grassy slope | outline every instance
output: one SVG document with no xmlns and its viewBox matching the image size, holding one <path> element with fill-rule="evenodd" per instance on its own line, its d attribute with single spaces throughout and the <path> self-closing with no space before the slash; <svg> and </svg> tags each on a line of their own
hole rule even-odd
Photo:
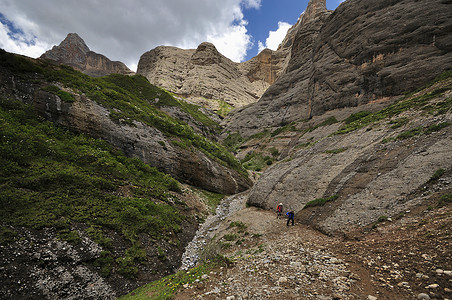
<svg viewBox="0 0 452 300">
<path fill-rule="evenodd" d="M 19 238 L 14 230 L 15 225 L 37 229 L 52 227 L 57 229 L 61 238 L 75 244 L 81 240 L 73 225 L 82 224 L 89 236 L 106 250 L 96 262 L 101 269 L 102 275 L 107 276 L 114 270 L 127 277 L 133 277 L 137 272 L 136 265 L 146 258 L 146 253 L 140 243 L 140 234 L 145 233 L 156 239 L 167 238 L 169 232 L 178 233 L 181 229 L 182 223 L 187 217 L 180 212 L 187 207 L 181 200 L 181 190 L 178 182 L 170 176 L 162 173 L 136 159 L 128 158 L 105 142 L 59 128 L 41 118 L 29 106 L 1 95 L 0 100 L 0 190 L 1 219 L 0 244 L 7 244 Z M 239 162 L 223 147 L 197 134 L 186 124 L 170 117 L 151 104 L 156 97 L 167 102 L 174 102 L 173 98 L 165 92 L 153 86 L 143 76 L 132 76 L 112 75 L 101 78 L 92 78 L 70 68 L 36 61 L 8 53 L 0 49 L 0 67 L 24 82 L 30 82 L 51 93 L 57 94 L 64 102 L 75 102 L 74 94 L 83 94 L 109 109 L 111 117 L 115 122 L 133 124 L 134 119 L 158 128 L 170 139 L 178 140 L 189 148 L 194 147 L 221 163 L 245 174 Z M 105 235 L 108 230 L 119 232 L 132 246 L 120 257 L 115 256 L 111 240 Z M 215 126 L 197 113 L 194 117 L 209 126 Z M 189 113 L 193 113 L 197 108 L 191 107 Z"/>
<path fill-rule="evenodd" d="M 195 133 L 193 129 L 185 123 L 169 116 L 157 108 L 162 105 L 170 105 L 177 106 L 195 119 L 207 126 L 217 129 L 218 125 L 199 111 L 199 107 L 178 101 L 165 91 L 150 84 L 146 78 L 140 75 L 128 76 L 115 74 L 100 78 L 89 77 L 67 66 L 57 66 L 41 61 L 34 61 L 0 50 L 0 66 L 8 69 L 17 76 L 27 77 L 33 75 L 33 81 L 41 81 L 44 90 L 57 94 L 64 100 L 71 102 L 70 93 L 58 89 L 58 84 L 70 89 L 75 93 L 83 94 L 110 110 L 110 118 L 119 123 L 126 123 L 132 126 L 134 120 L 142 122 L 158 129 L 171 138 L 176 140 L 186 148 L 194 147 L 213 159 L 224 165 L 233 169 L 246 177 L 246 173 L 234 156 L 221 145 L 209 140 L 203 136 Z M 155 98 L 160 100 L 155 104 Z"/>
</svg>

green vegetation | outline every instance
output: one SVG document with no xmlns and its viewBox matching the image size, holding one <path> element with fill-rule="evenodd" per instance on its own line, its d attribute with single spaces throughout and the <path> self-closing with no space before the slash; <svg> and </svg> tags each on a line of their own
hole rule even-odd
<svg viewBox="0 0 452 300">
<path fill-rule="evenodd" d="M 328 118 L 321 123 L 309 129 L 308 131 L 311 132 L 320 127 L 331 125 L 339 122 L 338 121 L 334 116 L 332 116 Z"/>
<path fill-rule="evenodd" d="M 265 156 L 261 153 L 252 152 L 248 152 L 242 161 L 243 167 L 249 170 L 257 171 L 259 172 L 260 171 L 269 165 L 270 165 L 274 162 L 270 156 Z"/>
<path fill-rule="evenodd" d="M 219 255 L 214 258 L 198 266 L 187 271 L 180 271 L 172 275 L 167 276 L 157 281 L 147 284 L 118 299 L 153 299 L 157 300 L 173 299 L 177 291 L 185 284 L 192 284 L 197 280 L 202 280 L 202 276 L 209 273 L 213 269 L 221 267 L 226 267 L 232 263 L 225 257 Z"/>
<path fill-rule="evenodd" d="M 390 128 L 395 129 L 401 127 L 405 125 L 409 122 L 409 119 L 407 118 L 401 118 L 394 120 L 390 121 L 389 125 L 390 124 L 391 124 Z"/>
<path fill-rule="evenodd" d="M 104 141 L 69 132 L 50 123 L 37 116 L 31 108 L 15 100 L 0 99 L 0 188 L 0 217 L 3 223 L 13 226 L 22 226 L 38 229 L 45 227 L 54 227 L 58 230 L 60 239 L 77 244 L 80 240 L 79 234 L 70 228 L 77 222 L 89 225 L 86 231 L 97 243 L 107 249 L 111 247 L 111 240 L 104 235 L 104 230 L 111 229 L 121 233 L 133 245 L 126 252 L 124 257 L 116 258 L 119 272 L 126 276 L 133 276 L 137 269 L 134 265 L 142 260 L 144 251 L 139 244 L 139 233 L 146 233 L 157 239 L 161 239 L 170 231 L 179 232 L 184 218 L 172 204 L 174 197 L 170 191 L 180 191 L 179 183 L 168 175 L 164 174 L 136 159 L 127 157 Z M 110 274 L 112 257 L 104 253 L 97 263 L 102 269 L 102 274 Z M 117 194 L 117 189 L 130 186 L 132 197 L 123 197 Z M 2 241 L 12 241 L 8 228 L 2 227 Z"/>
<path fill-rule="evenodd" d="M 423 127 L 421 126 L 414 128 L 410 130 L 403 132 L 396 137 L 396 139 L 407 139 L 421 134 L 423 130 Z"/>
<path fill-rule="evenodd" d="M 224 194 L 220 194 L 203 190 L 201 192 L 206 199 L 207 201 L 207 206 L 209 207 L 210 213 L 215 213 L 215 211 L 217 207 L 225 196 Z"/>
<path fill-rule="evenodd" d="M 424 134 L 428 134 L 442 130 L 442 129 L 447 127 L 450 126 L 450 123 L 446 121 L 447 122 L 442 122 L 437 124 L 433 124 L 424 129 Z"/>
<path fill-rule="evenodd" d="M 158 105 L 170 105 L 179 106 L 194 118 L 215 129 L 217 125 L 199 111 L 199 107 L 178 101 L 164 91 L 150 84 L 146 78 L 140 75 L 132 76 L 127 76 L 115 74 L 100 78 L 89 77 L 67 66 L 56 66 L 44 61 L 37 62 L 0 50 L 0 66 L 14 72 L 15 76 L 29 78 L 33 75 L 33 80 L 49 84 L 52 93 L 58 93 L 56 85 L 61 85 L 71 90 L 75 93 L 83 94 L 110 110 L 110 117 L 113 121 L 134 126 L 134 121 L 142 122 L 158 129 L 170 138 L 178 139 L 189 148 L 195 147 L 211 158 L 234 169 L 246 177 L 246 172 L 232 154 L 227 151 L 224 147 L 194 132 L 192 128 L 183 122 L 172 118 L 158 109 Z M 158 99 L 157 104 L 153 103 Z"/>
<path fill-rule="evenodd" d="M 224 118 L 225 117 L 226 117 L 229 112 L 234 109 L 234 107 L 226 102 L 222 100 L 217 100 L 219 103 L 219 110 L 217 112 L 218 115 Z"/>
<path fill-rule="evenodd" d="M 360 112 L 350 115 L 349 117 L 344 120 L 345 125 L 346 124 L 349 124 L 365 117 L 372 113 L 371 112 L 365 111 L 360 111 Z"/>
<path fill-rule="evenodd" d="M 238 228 L 238 232 L 241 233 L 241 232 L 245 232 L 247 227 L 243 222 L 237 221 L 233 221 L 229 224 L 229 228 Z"/>
<path fill-rule="evenodd" d="M 70 93 L 62 90 L 58 87 L 53 85 L 50 85 L 43 89 L 46 91 L 56 95 L 59 96 L 62 101 L 70 103 L 75 102 L 75 100 L 74 96 Z"/>
<path fill-rule="evenodd" d="M 452 203 L 452 194 L 450 193 L 442 195 L 438 202 L 437 207 L 439 207 L 439 208 L 447 205 L 451 203 Z"/>
<path fill-rule="evenodd" d="M 294 125 L 293 123 L 289 124 L 288 124 L 282 127 L 280 127 L 275 130 L 270 134 L 272 138 L 284 132 L 291 131 L 298 131 Z"/>
<path fill-rule="evenodd" d="M 445 170 L 441 168 L 435 171 L 435 172 L 429 180 L 429 182 L 437 181 L 440 178 L 444 175 L 445 171 Z"/>
<path fill-rule="evenodd" d="M 244 138 L 237 132 L 230 134 L 224 139 L 223 144 L 224 146 L 232 152 L 236 152 L 239 148 L 242 143 L 244 142 Z"/>
<path fill-rule="evenodd" d="M 378 224 L 379 223 L 383 222 L 388 221 L 389 218 L 386 216 L 380 216 L 377 220 Z"/>
<path fill-rule="evenodd" d="M 360 118 L 345 124 L 342 128 L 337 131 L 336 134 L 344 134 L 361 128 L 384 119 L 392 118 L 392 117 L 397 116 L 403 112 L 412 109 L 417 109 L 422 110 L 428 113 L 437 115 L 445 113 L 452 108 L 452 97 L 447 98 L 442 101 L 433 102 L 429 101 L 442 95 L 447 91 L 452 90 L 451 86 L 436 88 L 434 91 L 413 97 L 413 93 L 403 97 L 393 104 L 378 112 L 365 115 Z M 430 87 L 435 83 L 448 78 L 452 77 L 452 71 L 447 71 L 438 77 L 428 85 L 425 87 Z"/>
<path fill-rule="evenodd" d="M 308 202 L 303 209 L 310 207 L 323 206 L 328 202 L 333 201 L 339 198 L 339 196 L 337 195 L 332 195 L 332 196 L 325 198 L 318 198 L 314 200 Z"/>
<path fill-rule="evenodd" d="M 235 234 L 226 234 L 223 236 L 224 240 L 229 241 L 233 241 L 237 239 L 239 237 Z"/>
</svg>

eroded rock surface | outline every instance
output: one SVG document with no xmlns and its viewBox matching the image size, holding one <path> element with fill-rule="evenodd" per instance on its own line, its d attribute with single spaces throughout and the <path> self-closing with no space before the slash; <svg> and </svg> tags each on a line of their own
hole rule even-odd
<svg viewBox="0 0 452 300">
<path fill-rule="evenodd" d="M 278 78 L 257 103 L 235 111 L 228 119 L 226 132 L 238 131 L 244 136 L 249 136 L 266 128 L 276 128 L 297 120 L 305 120 L 322 114 L 330 110 L 343 107 L 353 107 L 368 103 L 388 101 L 391 97 L 415 90 L 447 69 L 452 63 L 452 48 L 450 30 L 452 24 L 451 3 L 447 1 L 435 0 L 426 5 L 422 2 L 386 0 L 382 1 L 356 0 L 345 1 L 333 12 L 326 10 L 325 1 L 311 1 L 302 18 L 291 47 L 291 56 L 285 73 Z"/>
<path fill-rule="evenodd" d="M 65 39 L 58 46 L 54 46 L 51 50 L 46 51 L 40 58 L 52 60 L 60 64 L 68 65 L 88 75 L 98 77 L 114 73 L 119 74 L 128 75 L 135 74 L 124 63 L 117 61 L 112 61 L 103 55 L 90 50 L 81 37 L 74 33 L 69 33 Z"/>
<path fill-rule="evenodd" d="M 199 45 L 197 49 L 182 50 L 174 47 L 160 46 L 143 54 L 139 61 L 137 73 L 143 75 L 153 84 L 169 90 L 194 102 L 202 104 L 212 109 L 218 110 L 221 104 L 217 101 L 224 101 L 235 107 L 240 107 L 257 101 L 268 87 L 274 82 L 283 71 L 287 64 L 287 59 L 290 53 L 290 35 L 286 44 L 276 51 L 267 49 L 247 62 L 241 63 L 235 63 L 218 52 L 214 45 L 206 42 Z"/>
</svg>

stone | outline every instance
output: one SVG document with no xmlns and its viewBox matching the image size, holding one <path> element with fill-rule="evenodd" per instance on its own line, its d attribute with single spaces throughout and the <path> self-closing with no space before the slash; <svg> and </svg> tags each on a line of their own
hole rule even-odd
<svg viewBox="0 0 452 300">
<path fill-rule="evenodd" d="M 370 300 L 378 300 L 378 298 L 374 296 L 370 295 L 368 295 L 367 299 Z"/>
<path fill-rule="evenodd" d="M 181 95 L 191 101 L 214 110 L 220 109 L 220 100 L 226 102 L 236 108 L 255 102 L 260 98 L 265 91 L 283 72 L 289 57 L 291 41 L 295 35 L 293 30 L 286 38 L 285 44 L 275 51 L 268 49 L 263 50 L 255 57 L 246 62 L 236 63 L 222 55 L 213 44 L 205 42 L 200 44 L 196 49 L 185 50 L 174 47 L 160 46 L 145 53 L 141 56 L 138 64 L 137 73 L 143 75 L 153 84 L 164 88 L 176 94 Z"/>
<path fill-rule="evenodd" d="M 286 282 L 288 282 L 288 278 L 284 276 L 282 277 L 280 277 L 277 282 L 278 282 L 278 284 L 288 283 Z"/>
<path fill-rule="evenodd" d="M 429 295 L 424 293 L 419 293 L 417 297 L 418 300 L 429 300 L 431 299 Z"/>
<path fill-rule="evenodd" d="M 126 75 L 133 75 L 134 73 L 124 63 L 117 61 L 112 61 L 103 55 L 91 51 L 80 36 L 75 33 L 69 33 L 65 39 L 57 46 L 55 46 L 41 55 L 40 59 L 46 59 L 54 61 L 60 64 L 68 65 L 88 75 L 98 77 L 114 73 Z"/>
<path fill-rule="evenodd" d="M 425 287 L 427 289 L 435 289 L 439 287 L 439 284 L 431 284 Z"/>
<path fill-rule="evenodd" d="M 452 44 L 448 29 L 452 24 L 447 1 L 433 0 L 427 7 L 421 1 L 375 1 L 371 3 L 356 0 L 343 2 L 333 13 L 327 10 L 324 1 L 311 1 L 297 26 L 297 30 L 292 45 L 291 55 L 285 72 L 267 89 L 258 102 L 233 112 L 227 119 L 225 132 L 238 132 L 246 138 L 267 128 L 271 130 L 299 120 L 307 120 L 335 109 L 361 106 L 378 101 L 382 103 L 389 103 L 391 98 L 416 89 L 446 70 L 452 59 Z M 413 30 L 407 29 L 408 22 Z"/>
</svg>

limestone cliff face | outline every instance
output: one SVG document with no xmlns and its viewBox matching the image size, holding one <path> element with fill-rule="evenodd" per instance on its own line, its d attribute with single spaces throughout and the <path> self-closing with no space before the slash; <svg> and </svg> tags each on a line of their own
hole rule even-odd
<svg viewBox="0 0 452 300">
<path fill-rule="evenodd" d="M 444 71 L 452 65 L 452 40 L 451 36 L 452 18 L 450 1 L 432 0 L 426 6 L 424 2 L 387 0 L 378 1 L 362 0 L 349 0 L 344 2 L 333 12 L 326 10 L 325 0 L 316 0 L 310 2 L 299 23 L 291 48 L 291 55 L 286 70 L 264 94 L 257 103 L 235 111 L 228 119 L 226 131 L 238 131 L 245 137 L 268 128 L 275 128 L 297 120 L 304 120 L 336 108 L 357 106 L 368 103 L 386 101 L 407 91 L 414 90 Z"/>
<path fill-rule="evenodd" d="M 124 63 L 117 61 L 112 61 L 103 55 L 91 51 L 80 36 L 75 33 L 69 33 L 65 39 L 58 46 L 54 46 L 51 50 L 46 51 L 40 58 L 56 61 L 57 63 L 71 66 L 80 71 L 88 75 L 98 77 L 114 73 L 128 75 L 134 74 Z"/>
<path fill-rule="evenodd" d="M 211 100 L 222 100 L 235 107 L 241 107 L 258 100 L 269 86 L 278 78 L 285 68 L 289 50 L 289 47 L 282 47 L 277 51 L 266 49 L 249 61 L 242 63 L 235 63 L 218 52 L 214 45 L 210 43 L 202 43 L 195 49 L 184 50 L 173 47 L 160 46 L 143 54 L 139 61 L 137 73 L 143 75 L 153 84 L 164 88 L 213 109 L 218 109 L 219 103 Z"/>
<path fill-rule="evenodd" d="M 179 147 L 173 144 L 171 138 L 154 127 L 135 121 L 132 125 L 115 123 L 110 117 L 110 111 L 106 108 L 84 95 L 61 86 L 60 87 L 75 97 L 76 101 L 72 103 L 64 102 L 57 96 L 44 90 L 45 83 L 39 81 L 33 82 L 29 79 L 16 78 L 13 74 L 6 72 L 0 72 L 0 88 L 3 96 L 19 99 L 25 103 L 31 105 L 44 117 L 58 125 L 68 128 L 73 131 L 87 134 L 95 138 L 100 138 L 107 141 L 114 146 L 120 149 L 129 157 L 136 157 L 165 173 L 169 174 L 180 181 L 195 186 L 214 192 L 226 194 L 233 194 L 248 189 L 252 184 L 249 179 L 209 157 L 198 149 L 187 149 Z"/>
</svg>

